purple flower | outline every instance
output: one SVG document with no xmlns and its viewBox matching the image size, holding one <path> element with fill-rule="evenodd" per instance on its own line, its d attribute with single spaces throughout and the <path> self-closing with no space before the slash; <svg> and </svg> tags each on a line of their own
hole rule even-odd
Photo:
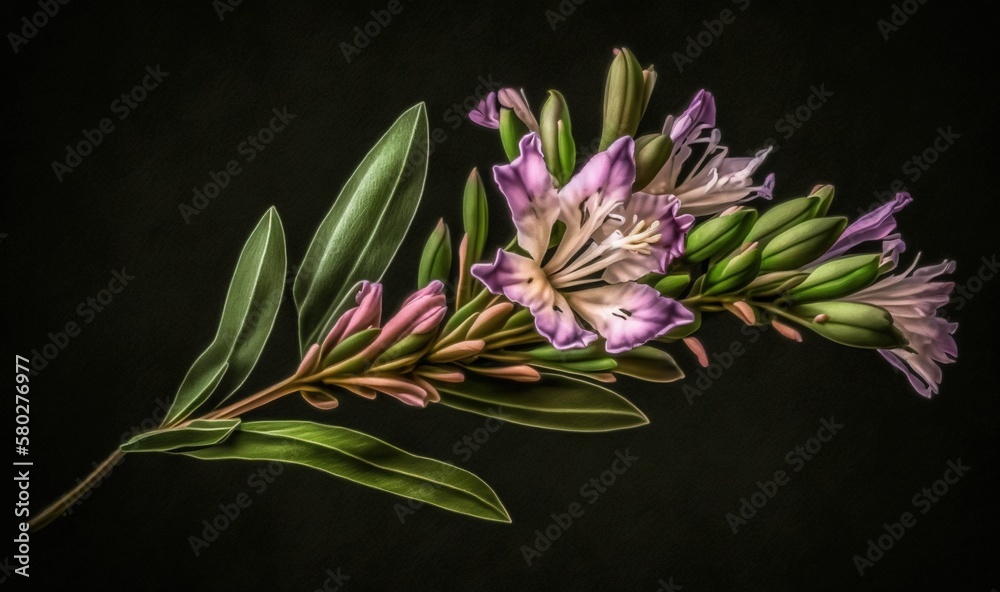
<svg viewBox="0 0 1000 592">
<path fill-rule="evenodd" d="M 595 156 L 558 192 L 545 165 L 538 136 L 531 132 L 520 141 L 520 156 L 509 165 L 494 167 L 495 180 L 508 201 L 517 233 L 518 244 L 528 256 L 498 249 L 494 263 L 473 265 L 472 272 L 488 289 L 530 309 L 538 331 L 560 349 L 585 347 L 600 336 L 606 339 L 606 350 L 611 353 L 625 352 L 694 319 L 693 314 L 676 301 L 663 297 L 653 288 L 633 281 L 651 272 L 663 273 L 671 261 L 682 253 L 685 234 L 694 221 L 692 216 L 678 215 L 679 202 L 672 196 L 631 192 L 635 176 L 634 143 L 630 137 L 620 138 L 608 150 Z M 565 226 L 564 234 L 554 249 L 549 248 L 553 226 L 558 221 Z"/>
<path fill-rule="evenodd" d="M 496 92 L 491 92 L 479 102 L 476 108 L 469 113 L 469 119 L 474 123 L 483 127 L 491 129 L 499 129 L 499 103 Z"/>
<path fill-rule="evenodd" d="M 865 242 L 882 240 L 891 242 L 888 248 L 890 253 L 902 252 L 906 249 L 898 234 L 892 234 L 895 230 L 897 225 L 894 215 L 913 201 L 909 193 L 901 192 L 896 194 L 893 200 L 862 216 L 846 228 L 840 237 L 827 253 L 814 263 L 814 266 L 834 258 Z"/>
<path fill-rule="evenodd" d="M 728 157 L 729 148 L 721 144 L 721 132 L 715 128 L 716 108 L 714 97 L 709 91 L 701 90 L 694 98 L 683 114 L 676 118 L 668 115 L 662 133 L 669 135 L 674 142 L 671 155 L 656 176 L 642 191 L 659 195 L 675 195 L 680 201 L 680 212 L 701 216 L 718 213 L 734 205 L 759 197 L 771 199 L 774 185 L 774 175 L 768 175 L 763 184 L 755 186 L 751 177 L 764 161 L 771 149 L 760 150 L 754 157 Z"/>
<path fill-rule="evenodd" d="M 500 123 L 500 108 L 512 110 L 519 119 L 527 126 L 530 131 L 539 132 L 539 124 L 531 111 L 523 91 L 519 91 L 512 88 L 503 88 L 498 92 L 491 92 L 479 102 L 476 108 L 470 112 L 468 116 L 473 123 L 489 129 L 499 129 Z"/>
<path fill-rule="evenodd" d="M 940 276 L 954 272 L 955 262 L 945 261 L 937 265 L 918 268 L 919 255 L 909 269 L 902 274 L 890 276 L 842 300 L 866 303 L 882 307 L 892 315 L 895 327 L 910 341 L 904 349 L 878 350 L 880 354 L 894 366 L 905 373 L 913 388 L 921 395 L 927 397 L 937 394 L 942 377 L 941 364 L 953 363 L 957 357 L 957 346 L 953 335 L 959 326 L 937 315 L 939 309 L 947 304 L 954 286 L 953 282 L 934 281 Z"/>
</svg>

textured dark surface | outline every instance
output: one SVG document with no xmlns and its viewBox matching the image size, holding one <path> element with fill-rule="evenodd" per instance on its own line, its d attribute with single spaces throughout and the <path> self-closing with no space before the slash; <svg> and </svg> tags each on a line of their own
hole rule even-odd
<svg viewBox="0 0 1000 592">
<path fill-rule="evenodd" d="M 630 4 L 588 0 L 553 31 L 544 14 L 557 0 L 515 9 L 509 2 L 454 4 L 411 2 L 348 64 L 340 47 L 386 3 L 242 3 L 220 21 L 210 0 L 186 3 L 70 2 L 16 54 L 5 46 L 7 110 L 0 115 L 7 152 L 0 250 L 5 356 L 42 347 L 71 320 L 83 329 L 32 383 L 32 503 L 36 510 L 65 490 L 118 444 L 122 433 L 171 397 L 189 364 L 212 337 L 231 270 L 243 241 L 268 206 L 277 204 L 286 228 L 291 261 L 299 261 L 320 218 L 367 149 L 405 107 L 426 100 L 431 124 L 448 138 L 434 150 L 423 206 L 387 281 L 388 307 L 396 306 L 410 286 L 423 239 L 439 216 L 459 225 L 461 185 L 473 165 L 485 170 L 503 156 L 496 137 L 455 116 L 451 106 L 474 93 L 481 77 L 525 87 L 537 107 L 548 88 L 560 88 L 570 102 L 578 144 L 597 136 L 604 72 L 614 46 L 625 43 L 662 73 L 643 129 L 653 129 L 702 87 L 715 91 L 725 142 L 742 155 L 776 137 L 781 148 L 764 168 L 777 173 L 779 197 L 799 196 L 819 181 L 837 184 L 834 212 L 855 216 L 895 179 L 905 180 L 917 201 L 899 217 L 906 237 L 930 261 L 955 258 L 964 284 L 996 253 L 996 21 L 972 2 L 928 2 L 885 40 L 877 24 L 894 10 L 890 3 L 708 2 Z M 550 433 L 506 425 L 470 454 L 457 443 L 486 425 L 482 418 L 436 407 L 421 412 L 389 401 L 346 401 L 338 411 L 320 416 L 299 400 L 284 401 L 256 417 L 307 417 L 367 431 L 412 451 L 461 464 L 493 484 L 514 519 L 513 525 L 488 524 L 428 507 L 398 519 L 398 499 L 300 468 L 287 468 L 261 492 L 255 463 L 209 463 L 158 455 L 127 459 L 77 511 L 32 537 L 31 581 L 35 589 L 234 590 L 316 590 L 339 567 L 345 590 L 659 589 L 672 582 L 686 590 L 992 590 L 998 586 L 996 282 L 987 281 L 974 298 L 949 310 L 963 325 L 958 335 L 961 363 L 947 368 L 941 396 L 922 400 L 878 356 L 808 338 L 800 346 L 768 333 L 753 341 L 733 318 L 710 320 L 701 335 L 711 353 L 741 342 L 746 349 L 701 396 L 687 399 L 680 386 L 623 381 L 618 387 L 650 416 L 652 426 L 599 436 Z M 50 163 L 111 112 L 110 103 L 158 64 L 170 75 L 73 171 L 58 182 Z M 177 208 L 239 153 L 237 146 L 284 106 L 297 117 L 188 225 Z M 296 364 L 295 317 L 289 296 L 250 388 L 271 383 Z M 917 523 L 861 578 L 852 559 L 908 510 Z M 791 479 L 735 536 L 725 517 L 782 468 Z M 188 540 L 242 492 L 253 504 L 196 558 Z M 529 567 L 521 550 L 575 501 L 585 512 Z M 911 499 L 958 458 L 972 469 L 924 515 Z M 76 310 L 124 265 L 135 280 L 89 323 Z M 736 17 L 681 73 L 672 57 L 726 8 Z M 832 416 L 845 427 L 798 471 L 785 458 Z M 950 126 L 961 137 L 915 180 L 902 166 Z M 775 123 L 822 86 L 833 95 L 791 136 Z M 617 449 L 639 458 L 597 501 L 582 485 L 612 466 Z M 38 10 L 35 2 L 4 2 L 4 32 Z M 511 230 L 498 191 L 490 189 L 495 244 Z M 6 561 L 0 587 L 24 586 Z M 691 355 L 676 351 L 696 384 Z M 0 558 L 12 554 L 9 531 Z"/>
</svg>

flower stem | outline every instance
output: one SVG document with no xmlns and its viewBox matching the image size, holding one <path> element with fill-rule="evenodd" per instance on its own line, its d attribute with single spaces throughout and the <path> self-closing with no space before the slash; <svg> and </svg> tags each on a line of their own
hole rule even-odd
<svg viewBox="0 0 1000 592">
<path fill-rule="evenodd" d="M 75 504 L 81 498 L 94 487 L 99 484 L 112 467 L 121 461 L 125 453 L 119 449 L 117 449 L 110 455 L 76 486 L 47 507 L 29 521 L 29 527 L 32 532 L 36 532 L 54 520 Z"/>
<path fill-rule="evenodd" d="M 98 485 L 114 466 L 121 462 L 125 453 L 120 449 L 116 449 L 84 479 L 29 521 L 29 527 L 32 532 L 38 531 L 64 513 L 92 489 Z M 206 414 L 200 419 L 217 419 L 234 418 L 293 392 L 301 390 L 301 384 L 306 380 L 293 376 L 230 405 Z M 194 420 L 190 419 L 172 426 L 168 426 L 161 429 L 172 429 L 184 427 Z"/>
</svg>

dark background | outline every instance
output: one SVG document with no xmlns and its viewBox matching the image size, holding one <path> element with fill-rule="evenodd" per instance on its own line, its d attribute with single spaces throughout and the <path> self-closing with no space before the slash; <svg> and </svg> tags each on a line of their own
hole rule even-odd
<svg viewBox="0 0 1000 592">
<path fill-rule="evenodd" d="M 597 136 L 605 70 L 614 46 L 628 44 L 643 63 L 655 62 L 661 78 L 642 129 L 654 130 L 702 87 L 716 93 L 725 143 L 743 155 L 776 138 L 780 147 L 764 168 L 777 174 L 779 198 L 801 196 L 818 181 L 837 184 L 834 212 L 854 216 L 897 178 L 906 182 L 917 201 L 899 217 L 906 239 L 930 261 L 955 258 L 963 285 L 996 253 L 996 18 L 971 2 L 928 2 L 885 40 L 876 21 L 891 18 L 892 3 L 709 2 L 631 3 L 588 0 L 553 31 L 544 11 L 559 9 L 558 0 L 534 4 L 410 2 L 350 64 L 339 47 L 387 3 L 242 3 L 220 20 L 210 0 L 179 3 L 75 2 L 63 7 L 17 54 L 3 47 L 9 107 L 0 115 L 7 149 L 1 249 L 5 357 L 43 347 L 69 321 L 82 322 L 77 306 L 106 286 L 114 268 L 136 277 L 32 382 L 32 505 L 38 511 L 81 477 L 174 392 L 189 364 L 212 338 L 232 267 L 245 238 L 269 205 L 277 204 L 287 232 L 290 262 L 299 262 L 317 224 L 358 161 L 400 112 L 426 100 L 430 122 L 448 137 L 433 153 L 424 201 L 410 235 L 387 278 L 388 309 L 411 287 L 422 241 L 438 217 L 459 225 L 461 185 L 473 165 L 485 170 L 503 157 L 497 137 L 464 121 L 455 129 L 448 110 L 476 91 L 479 76 L 526 88 L 536 108 L 549 88 L 561 89 L 570 102 L 579 145 Z M 322 418 L 300 400 L 284 400 L 254 417 L 313 418 L 367 431 L 416 453 L 454 462 L 479 474 L 496 489 L 515 521 L 510 525 L 483 522 L 427 507 L 400 521 L 395 504 L 405 501 L 298 467 L 289 467 L 260 493 L 246 481 L 261 463 L 208 463 L 162 455 L 128 458 L 77 511 L 32 536 L 31 582 L 35 589 L 238 590 L 316 590 L 330 569 L 349 576 L 341 590 L 657 589 L 672 582 L 686 590 L 992 590 L 1000 585 L 998 554 L 996 283 L 986 281 L 974 298 L 947 311 L 960 322 L 960 363 L 947 367 L 940 396 L 923 400 L 875 353 L 844 349 L 810 335 L 800 346 L 768 333 L 752 344 L 732 317 L 709 320 L 700 336 L 711 353 L 740 341 L 747 349 L 700 397 L 686 398 L 680 385 L 618 384 L 653 421 L 641 429 L 601 435 L 573 435 L 505 425 L 464 463 L 454 445 L 484 426 L 484 419 L 436 406 L 422 411 L 387 400 L 346 402 Z M 177 209 L 236 153 L 237 145 L 285 105 L 297 118 L 188 225 Z M 58 183 L 50 164 L 110 112 L 110 103 L 157 65 L 170 74 L 75 170 Z M 910 499 L 958 458 L 972 469 L 861 578 L 851 559 L 914 506 Z M 724 517 L 770 478 L 830 415 L 845 427 L 735 536 Z M 249 388 L 270 384 L 297 364 L 294 308 L 288 299 Z M 187 541 L 243 491 L 254 503 L 197 558 Z M 520 550 L 573 502 L 582 502 L 586 512 L 529 567 Z M 625 450 L 640 459 L 591 506 L 578 490 Z M 726 8 L 736 19 L 680 73 L 672 57 Z M 915 181 L 902 167 L 950 126 L 961 138 Z M 775 125 L 821 85 L 834 95 L 789 137 Z M 16 31 L 37 4 L 4 2 L 3 31 Z M 510 228 L 499 193 L 490 189 L 495 242 L 506 241 Z M 4 562 L 2 588 L 24 585 Z M 696 363 L 686 351 L 676 351 L 695 383 Z"/>
</svg>

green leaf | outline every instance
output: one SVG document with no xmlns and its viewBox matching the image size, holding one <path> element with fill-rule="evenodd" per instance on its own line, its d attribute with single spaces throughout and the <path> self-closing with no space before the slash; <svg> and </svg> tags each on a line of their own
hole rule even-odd
<svg viewBox="0 0 1000 592">
<path fill-rule="evenodd" d="M 423 191 L 428 159 L 428 126 L 425 106 L 422 102 L 404 113 L 370 151 L 345 185 L 314 236 L 295 281 L 293 294 L 299 313 L 300 348 L 303 353 L 327 333 L 341 313 L 352 305 L 357 283 L 363 280 L 378 281 L 384 274 L 403 240 L 415 213 Z"/>
<path fill-rule="evenodd" d="M 617 365 L 613 372 L 650 382 L 665 383 L 673 382 L 684 378 L 684 373 L 671 356 L 661 350 L 648 346 L 640 346 L 614 357 Z"/>
<path fill-rule="evenodd" d="M 648 420 L 643 413 L 623 397 L 601 386 L 569 377 L 551 374 L 542 374 L 543 379 L 536 383 L 519 383 L 514 386 L 509 382 L 494 380 L 468 375 L 463 383 L 435 383 L 445 405 L 464 411 L 497 418 L 519 424 L 547 429 L 586 432 L 603 432 L 630 428 L 648 424 Z"/>
<path fill-rule="evenodd" d="M 183 448 L 208 446 L 222 442 L 233 432 L 240 423 L 240 419 L 219 419 L 215 420 L 195 420 L 181 428 L 172 428 L 153 431 L 137 435 L 120 446 L 121 450 L 125 452 L 166 452 Z"/>
<path fill-rule="evenodd" d="M 172 425 L 187 417 L 205 403 L 216 392 L 223 393 L 222 398 L 228 397 L 242 385 L 256 364 L 272 329 L 281 301 L 285 282 L 286 257 L 284 233 L 277 211 L 272 207 L 260 221 L 244 246 L 230 284 L 219 326 L 214 340 L 190 368 L 164 421 L 165 426 Z"/>
<path fill-rule="evenodd" d="M 260 421 L 244 423 L 223 443 L 207 448 L 178 452 L 185 455 L 204 460 L 262 460 L 292 463 L 316 469 L 363 485 L 434 505 L 445 509 L 483 519 L 510 522 L 509 516 L 494 492 L 486 483 L 468 471 L 440 461 L 413 455 L 369 435 L 342 427 L 297 421 Z"/>
</svg>

